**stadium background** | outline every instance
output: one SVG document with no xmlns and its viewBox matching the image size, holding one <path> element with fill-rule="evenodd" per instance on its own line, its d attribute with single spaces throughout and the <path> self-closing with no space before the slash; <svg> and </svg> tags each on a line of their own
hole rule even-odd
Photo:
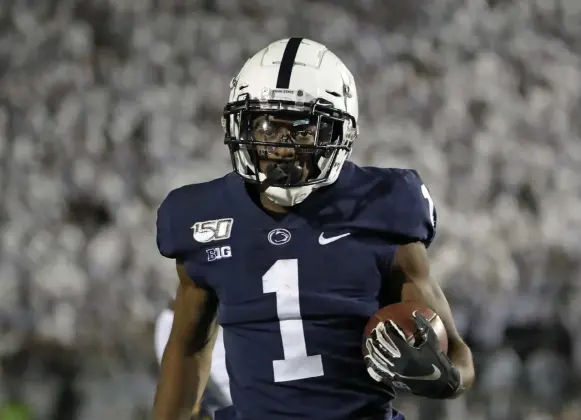
<svg viewBox="0 0 581 420">
<path fill-rule="evenodd" d="M 0 12 L 0 338 L 2 419 L 147 419 L 157 374 L 152 343 L 152 323 L 176 285 L 172 264 L 156 251 L 154 232 L 155 208 L 172 187 L 221 175 L 230 169 L 219 121 L 230 81 L 245 59 L 275 39 L 298 34 L 325 43 L 342 58 L 355 75 L 359 87 L 362 129 L 353 160 L 366 164 L 417 168 L 430 188 L 439 212 L 438 238 L 430 251 L 436 275 L 449 295 L 459 327 L 474 348 L 478 377 L 477 388 L 466 397 L 446 404 L 400 399 L 409 420 L 520 419 L 581 419 L 581 342 L 578 325 L 581 318 L 581 5 L 578 0 L 407 0 L 312 1 L 144 0 L 4 0 Z"/>
</svg>

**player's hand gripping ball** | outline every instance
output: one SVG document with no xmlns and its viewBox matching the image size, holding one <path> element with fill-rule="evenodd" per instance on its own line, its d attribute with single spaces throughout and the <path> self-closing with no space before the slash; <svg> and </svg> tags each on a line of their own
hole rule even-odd
<svg viewBox="0 0 581 420">
<path fill-rule="evenodd" d="M 363 355 L 369 375 L 377 382 L 385 383 L 421 396 L 432 398 L 447 398 L 453 396 L 461 386 L 460 374 L 447 357 L 448 339 L 445 328 L 439 316 L 430 309 L 414 303 L 398 303 L 382 308 L 369 320 L 364 333 Z"/>
</svg>

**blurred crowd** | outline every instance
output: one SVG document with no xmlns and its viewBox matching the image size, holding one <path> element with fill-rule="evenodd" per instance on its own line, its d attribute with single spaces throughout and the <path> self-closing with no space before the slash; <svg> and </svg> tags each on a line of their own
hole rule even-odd
<svg viewBox="0 0 581 420">
<path fill-rule="evenodd" d="M 581 419 L 581 339 L 577 331 L 581 313 L 581 8 L 580 0 L 421 0 L 294 1 L 248 0 L 4 0 L 0 14 L 0 418 L 72 420 L 147 419 L 156 382 L 152 332 L 153 321 L 177 285 L 172 263 L 158 255 L 154 239 L 155 210 L 170 188 L 219 176 L 231 169 L 219 120 L 227 97 L 229 82 L 248 57 L 275 39 L 299 35 L 324 43 L 345 61 L 356 77 L 360 98 L 361 134 L 352 157 L 359 164 L 416 168 L 429 187 L 439 213 L 438 233 L 431 251 L 434 275 L 440 280 L 452 304 L 457 323 L 474 350 L 478 377 L 477 388 L 465 398 L 444 404 L 404 398 L 398 401 L 410 420 L 464 419 L 564 420 Z"/>
</svg>

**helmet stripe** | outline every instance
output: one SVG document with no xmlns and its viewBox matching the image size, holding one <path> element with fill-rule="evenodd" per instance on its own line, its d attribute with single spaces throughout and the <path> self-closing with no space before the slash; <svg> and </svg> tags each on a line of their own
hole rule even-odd
<svg viewBox="0 0 581 420">
<path fill-rule="evenodd" d="M 277 88 L 287 89 L 289 88 L 291 75 L 295 60 L 298 50 L 303 38 L 290 38 L 285 48 L 280 65 L 277 81 Z"/>
</svg>

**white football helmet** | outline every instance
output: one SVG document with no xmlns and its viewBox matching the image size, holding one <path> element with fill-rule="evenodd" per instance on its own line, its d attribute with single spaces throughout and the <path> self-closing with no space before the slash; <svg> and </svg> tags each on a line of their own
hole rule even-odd
<svg viewBox="0 0 581 420">
<path fill-rule="evenodd" d="M 358 134 L 358 101 L 354 78 L 343 62 L 323 45 L 304 38 L 291 38 L 274 42 L 256 54 L 246 62 L 239 74 L 231 82 L 229 100 L 224 109 L 222 122 L 225 133 L 225 142 L 229 147 L 234 171 L 247 182 L 259 184 L 269 199 L 282 206 L 292 206 L 301 202 L 315 189 L 332 184 L 337 180 L 342 167 L 352 150 L 352 144 Z M 292 162 L 274 163 L 275 170 L 261 171 L 259 161 L 269 160 L 269 154 L 276 148 L 294 148 Z M 280 118 L 289 125 L 285 133 L 268 139 L 256 135 L 255 126 L 271 120 L 275 122 Z M 310 133 L 309 142 L 300 141 L 301 137 Z M 298 167 L 299 176 L 293 176 L 293 172 Z M 308 173 L 307 177 L 301 177 L 300 173 Z M 302 172 L 305 165 L 309 171 Z M 311 127 L 309 132 L 305 127 Z"/>
</svg>

